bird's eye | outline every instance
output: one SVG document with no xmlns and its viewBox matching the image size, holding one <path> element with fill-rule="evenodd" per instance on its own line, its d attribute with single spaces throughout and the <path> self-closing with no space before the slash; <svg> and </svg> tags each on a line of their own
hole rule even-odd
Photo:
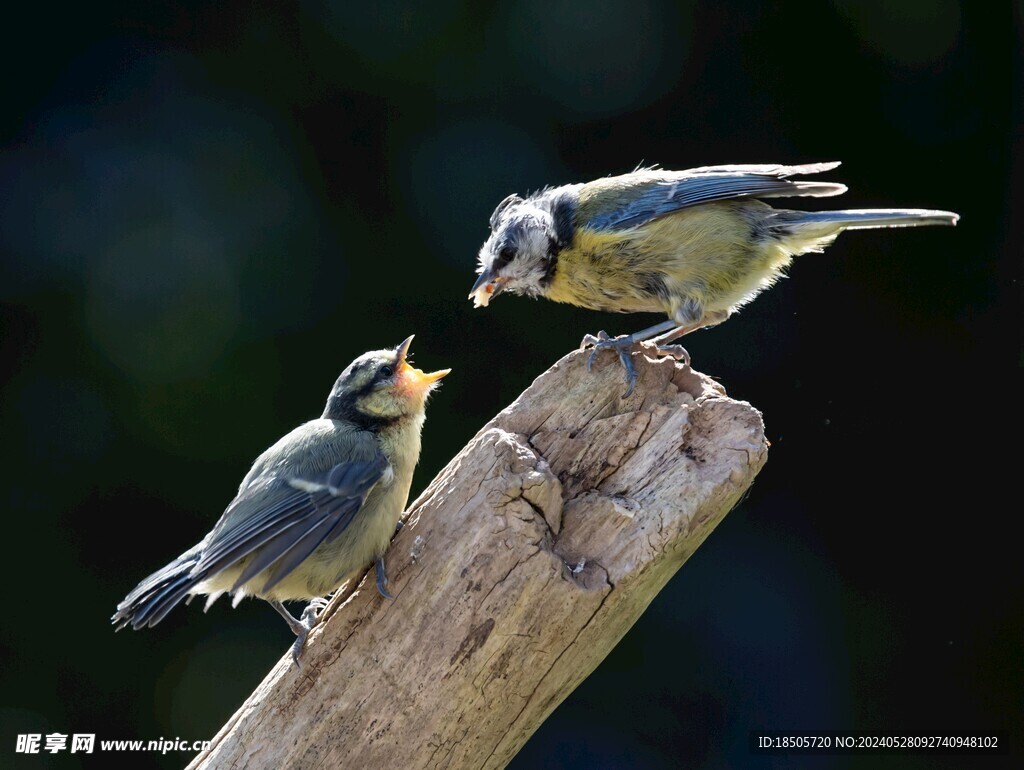
<svg viewBox="0 0 1024 770">
<path fill-rule="evenodd" d="M 507 263 L 511 262 L 516 257 L 516 252 L 514 248 L 510 246 L 505 246 L 498 252 L 498 257 L 502 262 Z"/>
<path fill-rule="evenodd" d="M 389 378 L 393 376 L 394 372 L 393 368 L 388 365 L 382 365 L 378 371 L 378 375 L 382 378 Z"/>
</svg>

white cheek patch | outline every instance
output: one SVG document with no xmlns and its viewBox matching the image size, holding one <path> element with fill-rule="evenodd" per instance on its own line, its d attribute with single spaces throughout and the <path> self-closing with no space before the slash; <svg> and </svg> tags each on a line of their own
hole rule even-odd
<svg viewBox="0 0 1024 770">
<path fill-rule="evenodd" d="M 508 290 L 522 295 L 535 296 L 541 292 L 540 280 L 544 275 L 549 244 L 548 236 L 543 223 L 543 214 L 537 211 L 535 215 L 525 216 L 516 241 L 517 256 L 502 272 L 509 281 Z"/>
<path fill-rule="evenodd" d="M 543 229 L 539 225 L 524 229 L 519 248 L 521 253 L 528 257 L 526 263 L 534 263 L 539 260 L 541 260 L 546 253 L 548 248 L 548 238 Z"/>
</svg>

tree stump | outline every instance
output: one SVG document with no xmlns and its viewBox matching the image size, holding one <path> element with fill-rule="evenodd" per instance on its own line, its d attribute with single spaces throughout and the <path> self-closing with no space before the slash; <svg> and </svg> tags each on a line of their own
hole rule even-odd
<svg viewBox="0 0 1024 770">
<path fill-rule="evenodd" d="M 513 403 L 483 427 L 414 502 L 386 557 L 394 600 L 384 600 L 375 591 L 372 572 L 354 588 L 335 596 L 309 641 L 300 670 L 287 653 L 190 767 L 203 768 L 500 768 L 506 765 L 553 709 L 599 664 L 673 575 L 742 496 L 766 460 L 767 446 L 760 414 L 747 403 L 729 399 L 720 385 L 670 359 L 652 360 L 638 346 L 633 354 L 639 377 L 634 394 L 625 400 L 623 370 L 614 356 L 602 353 L 588 375 L 585 352 L 572 352 L 540 377 Z"/>
</svg>

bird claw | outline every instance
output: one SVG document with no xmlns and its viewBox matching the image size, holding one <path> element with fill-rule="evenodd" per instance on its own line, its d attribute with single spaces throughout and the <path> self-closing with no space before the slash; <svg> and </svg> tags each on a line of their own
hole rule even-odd
<svg viewBox="0 0 1024 770">
<path fill-rule="evenodd" d="M 320 622 L 319 614 L 327 605 L 327 600 L 322 598 L 315 598 L 308 603 L 297 623 L 292 629 L 296 634 L 296 639 L 291 648 L 291 654 L 296 667 L 301 668 L 300 660 L 304 652 L 307 639 L 314 627 Z"/>
<path fill-rule="evenodd" d="M 600 330 L 596 336 L 591 334 L 585 335 L 581 342 L 580 347 L 581 350 L 586 348 L 592 346 L 593 350 L 587 360 L 587 368 L 589 373 L 592 369 L 592 366 L 598 352 L 606 347 L 611 338 L 605 330 Z"/>
<path fill-rule="evenodd" d="M 306 617 L 307 613 L 315 612 L 317 615 L 329 605 L 329 598 L 317 597 L 311 600 L 310 600 L 303 612 L 303 617 Z M 313 617 L 311 613 L 309 617 Z"/>
<path fill-rule="evenodd" d="M 376 574 L 376 587 L 381 596 L 386 599 L 393 599 L 394 597 L 388 592 L 387 587 L 389 582 L 386 574 L 384 562 L 382 557 L 378 557 L 375 564 Z"/>
<path fill-rule="evenodd" d="M 662 356 L 671 357 L 678 361 L 682 361 L 685 366 L 689 367 L 691 363 L 690 355 L 686 349 L 681 345 L 676 344 L 664 345 L 654 344 L 654 348 L 657 353 Z"/>
<path fill-rule="evenodd" d="M 635 341 L 633 335 L 622 335 L 613 338 L 608 335 L 606 331 L 602 330 L 596 335 L 587 334 L 581 342 L 581 350 L 591 345 L 593 349 L 587 360 L 587 366 L 588 372 L 592 370 L 593 363 L 600 351 L 610 349 L 617 353 L 626 373 L 628 387 L 622 398 L 628 398 L 634 391 L 637 376 L 630 352 Z"/>
</svg>

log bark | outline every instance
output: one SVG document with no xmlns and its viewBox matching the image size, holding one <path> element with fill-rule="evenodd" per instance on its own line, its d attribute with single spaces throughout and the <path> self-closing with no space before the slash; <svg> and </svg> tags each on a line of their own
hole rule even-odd
<svg viewBox="0 0 1024 770">
<path fill-rule="evenodd" d="M 500 768 L 506 765 L 546 717 L 608 654 L 665 584 L 744 494 L 767 457 L 761 414 L 748 404 L 730 399 L 718 383 L 669 359 L 652 360 L 639 350 L 633 354 L 639 377 L 635 393 L 625 400 L 622 369 L 613 355 L 603 353 L 588 376 L 582 351 L 567 355 L 485 426 L 415 500 L 386 557 L 394 601 L 378 597 L 371 572 L 355 588 L 335 597 L 309 642 L 300 670 L 285 656 L 189 768 Z"/>
</svg>

